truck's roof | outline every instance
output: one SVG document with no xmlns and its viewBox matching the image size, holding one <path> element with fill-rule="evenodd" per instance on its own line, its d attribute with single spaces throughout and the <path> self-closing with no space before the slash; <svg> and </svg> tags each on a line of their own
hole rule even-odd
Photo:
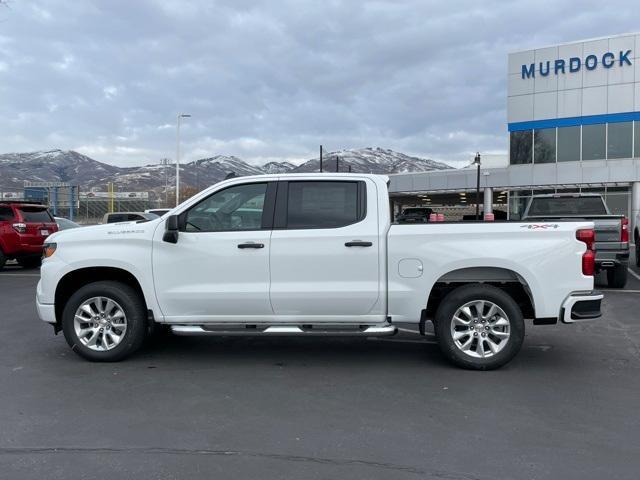
<svg viewBox="0 0 640 480">
<path fill-rule="evenodd" d="M 308 173 L 291 173 L 271 174 L 235 177 L 227 180 L 231 180 L 250 179 L 248 180 L 259 179 L 271 180 L 280 179 L 287 179 L 322 178 L 337 178 L 342 179 L 354 177 L 366 177 L 374 179 L 381 179 L 385 182 L 387 182 L 389 176 L 377 174 L 338 172 L 310 172 Z"/>
<path fill-rule="evenodd" d="M 595 197 L 602 198 L 601 194 L 595 193 L 559 193 L 557 194 L 547 194 L 533 195 L 532 199 L 539 198 L 567 198 L 588 197 Z"/>
</svg>

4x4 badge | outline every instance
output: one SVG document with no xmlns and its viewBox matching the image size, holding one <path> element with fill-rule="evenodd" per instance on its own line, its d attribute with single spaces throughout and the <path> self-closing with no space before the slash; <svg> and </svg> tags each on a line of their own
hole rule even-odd
<svg viewBox="0 0 640 480">
<path fill-rule="evenodd" d="M 520 226 L 520 228 L 524 228 L 536 230 L 539 229 L 543 230 L 551 228 L 555 229 L 559 228 L 559 224 L 525 224 Z"/>
</svg>

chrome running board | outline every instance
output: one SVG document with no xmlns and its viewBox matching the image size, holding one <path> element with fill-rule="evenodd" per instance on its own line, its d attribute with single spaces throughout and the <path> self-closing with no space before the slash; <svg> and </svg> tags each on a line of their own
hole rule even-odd
<svg viewBox="0 0 640 480">
<path fill-rule="evenodd" d="M 171 325 L 172 333 L 182 336 L 201 336 L 205 335 L 228 336 L 258 336 L 262 335 L 275 336 L 387 336 L 394 335 L 397 331 L 396 327 L 390 324 L 372 325 L 303 325 L 299 326 L 283 325 L 232 325 L 217 324 L 213 325 Z"/>
</svg>

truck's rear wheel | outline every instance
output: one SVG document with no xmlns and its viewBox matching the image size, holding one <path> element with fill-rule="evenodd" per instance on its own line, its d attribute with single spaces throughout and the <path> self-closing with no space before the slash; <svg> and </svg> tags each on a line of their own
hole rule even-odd
<svg viewBox="0 0 640 480">
<path fill-rule="evenodd" d="M 123 283 L 111 281 L 101 281 L 86 285 L 73 294 L 66 304 L 63 312 L 62 325 L 65 338 L 70 347 L 79 355 L 88 360 L 106 362 L 119 361 L 134 353 L 143 343 L 147 329 L 145 306 L 143 300 L 135 290 Z"/>
<path fill-rule="evenodd" d="M 624 288 L 627 282 L 627 277 L 628 277 L 626 265 L 618 265 L 613 268 L 606 271 L 607 275 L 607 283 L 610 288 Z"/>
<path fill-rule="evenodd" d="M 470 284 L 455 289 L 444 298 L 436 313 L 435 320 L 438 344 L 445 357 L 460 367 L 478 370 L 488 370 L 498 368 L 509 362 L 520 350 L 524 337 L 524 322 L 522 313 L 516 302 L 503 290 L 489 285 L 479 284 Z"/>
</svg>

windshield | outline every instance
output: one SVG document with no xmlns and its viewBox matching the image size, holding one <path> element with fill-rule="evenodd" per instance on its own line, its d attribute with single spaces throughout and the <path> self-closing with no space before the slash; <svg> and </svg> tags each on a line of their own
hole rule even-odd
<svg viewBox="0 0 640 480">
<path fill-rule="evenodd" d="M 565 215 L 569 216 L 584 215 L 606 215 L 607 213 L 602 197 L 594 196 L 588 197 L 547 197 L 533 198 L 528 214 L 530 216 L 560 216 Z"/>
<path fill-rule="evenodd" d="M 20 210 L 22 218 L 24 222 L 43 223 L 52 223 L 53 220 L 49 213 L 47 209 L 40 208 L 26 207 L 22 207 L 18 210 Z"/>
</svg>

